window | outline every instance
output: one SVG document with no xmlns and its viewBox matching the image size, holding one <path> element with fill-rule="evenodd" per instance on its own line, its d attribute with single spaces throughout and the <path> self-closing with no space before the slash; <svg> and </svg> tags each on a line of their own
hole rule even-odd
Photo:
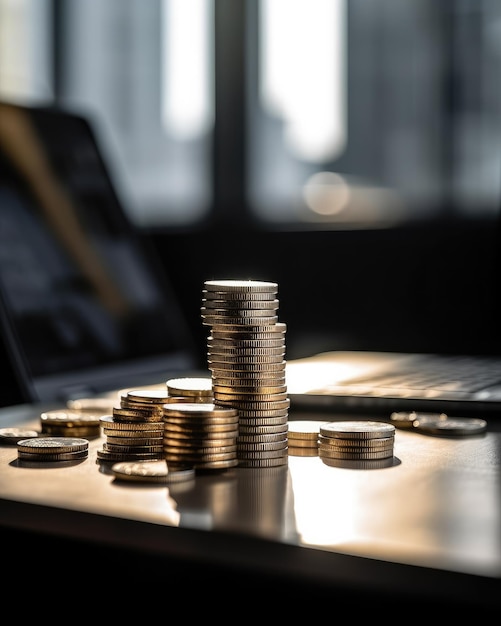
<svg viewBox="0 0 501 626">
<path fill-rule="evenodd" d="M 474 218 L 494 215 L 500 204 L 501 88 L 497 78 L 501 52 L 501 5 L 487 0 L 373 0 L 103 0 L 0 0 L 0 97 L 57 102 L 95 117 L 124 199 L 134 221 L 143 226 L 191 226 L 215 216 L 229 221 L 244 218 L 277 227 L 310 228 L 378 228 L 434 218 Z"/>
</svg>

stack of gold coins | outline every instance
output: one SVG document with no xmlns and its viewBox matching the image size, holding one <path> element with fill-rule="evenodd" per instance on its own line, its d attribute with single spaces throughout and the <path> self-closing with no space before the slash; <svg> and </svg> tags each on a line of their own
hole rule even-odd
<svg viewBox="0 0 501 626">
<path fill-rule="evenodd" d="M 326 423 L 320 426 L 319 439 L 319 455 L 325 464 L 341 467 L 357 467 L 370 468 L 385 467 L 393 464 L 395 425 L 385 422 L 361 420 L 362 421 L 334 421 Z"/>
<path fill-rule="evenodd" d="M 217 406 L 213 403 L 192 402 L 194 403 L 166 403 L 163 410 L 164 428 L 164 456 L 169 468 L 192 467 L 197 471 L 206 470 L 223 470 L 237 466 L 237 450 L 236 441 L 238 433 L 238 411 L 230 407 Z"/>
<path fill-rule="evenodd" d="M 237 441 L 238 465 L 244 467 L 275 467 L 287 464 L 288 452 L 287 422 L 290 403 L 287 393 L 285 374 L 285 341 L 286 325 L 278 321 L 278 284 L 273 282 L 250 280 L 209 280 L 204 283 L 201 312 L 203 324 L 211 328 L 207 341 L 208 368 L 211 372 L 214 403 L 239 409 L 239 433 Z"/>
<path fill-rule="evenodd" d="M 111 415 L 101 416 L 100 420 L 106 440 L 102 449 L 97 452 L 98 461 L 112 462 L 129 461 L 149 461 L 163 459 L 163 405 L 167 398 L 167 390 L 163 388 L 156 389 L 139 389 L 125 390 L 121 393 L 119 406 L 113 407 Z"/>
</svg>

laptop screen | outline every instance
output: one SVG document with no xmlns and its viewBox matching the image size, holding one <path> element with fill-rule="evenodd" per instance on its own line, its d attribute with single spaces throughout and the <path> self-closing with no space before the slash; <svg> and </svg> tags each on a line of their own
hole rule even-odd
<svg viewBox="0 0 501 626">
<path fill-rule="evenodd" d="M 112 385 L 112 366 L 130 370 L 193 367 L 197 362 L 192 338 L 172 289 L 140 237 L 129 222 L 112 183 L 89 120 L 77 114 L 45 108 L 15 106 L 0 103 L 0 287 L 11 327 L 23 352 L 22 360 L 27 376 L 35 382 L 34 398 L 53 395 L 55 386 L 83 381 L 90 387 L 101 379 L 103 386 Z"/>
</svg>

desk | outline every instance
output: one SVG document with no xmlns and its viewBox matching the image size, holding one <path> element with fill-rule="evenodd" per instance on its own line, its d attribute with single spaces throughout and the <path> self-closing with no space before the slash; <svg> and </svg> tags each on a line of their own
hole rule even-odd
<svg viewBox="0 0 501 626">
<path fill-rule="evenodd" d="M 108 468 L 97 462 L 96 453 L 103 446 L 104 436 L 90 441 L 88 458 L 72 466 L 24 467 L 17 461 L 17 446 L 0 446 L 0 525 L 3 530 L 74 541 L 110 550 L 185 563 L 211 571 L 226 571 L 258 580 L 283 582 L 284 589 L 320 590 L 336 603 L 347 597 L 365 597 L 416 600 L 416 606 L 501 609 L 501 512 L 500 499 L 501 433 L 498 425 L 490 425 L 486 434 L 450 439 L 396 429 L 393 465 L 373 471 L 330 467 L 318 457 L 289 457 L 287 466 L 267 469 L 234 468 L 224 472 L 199 474 L 191 481 L 163 486 L 117 482 Z M 40 427 L 40 411 L 56 407 L 34 405 L 0 410 L 0 427 L 13 426 Z M 319 415 L 291 411 L 289 419 L 319 419 Z M 325 413 L 320 419 L 348 419 Z"/>
</svg>

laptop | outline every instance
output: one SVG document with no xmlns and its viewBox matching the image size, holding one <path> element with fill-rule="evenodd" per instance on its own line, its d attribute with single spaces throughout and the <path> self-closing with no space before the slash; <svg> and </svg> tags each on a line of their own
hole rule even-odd
<svg viewBox="0 0 501 626">
<path fill-rule="evenodd" d="M 287 384 L 292 407 L 320 411 L 335 411 L 374 414 L 388 417 L 392 411 L 444 413 L 451 417 L 488 417 L 501 418 L 501 359 L 495 356 L 349 351 L 328 351 L 303 358 L 292 360 L 287 363 Z"/>
<path fill-rule="evenodd" d="M 200 361 L 201 351 L 188 325 L 172 285 L 147 241 L 129 220 L 98 142 L 98 131 L 87 115 L 48 107 L 21 105 L 4 102 L 0 106 L 0 320 L 10 372 L 3 372 L 2 397 L 12 404 L 12 384 L 17 385 L 17 402 L 65 403 L 71 399 L 102 394 L 110 390 L 165 382 L 169 377 L 206 371 Z"/>
<path fill-rule="evenodd" d="M 200 361 L 203 351 L 191 333 L 174 290 L 151 249 L 130 222 L 112 180 L 99 144 L 96 129 L 88 117 L 65 110 L 0 103 L 0 322 L 9 368 L 2 376 L 3 407 L 10 405 L 15 395 L 19 402 L 67 403 L 73 399 L 103 394 L 120 388 L 163 383 L 168 377 L 208 373 L 207 364 Z M 328 352 L 286 361 L 286 382 L 292 409 L 388 415 L 391 410 L 445 412 L 452 415 L 498 416 L 501 410 L 501 357 L 463 356 L 352 351 Z"/>
</svg>

